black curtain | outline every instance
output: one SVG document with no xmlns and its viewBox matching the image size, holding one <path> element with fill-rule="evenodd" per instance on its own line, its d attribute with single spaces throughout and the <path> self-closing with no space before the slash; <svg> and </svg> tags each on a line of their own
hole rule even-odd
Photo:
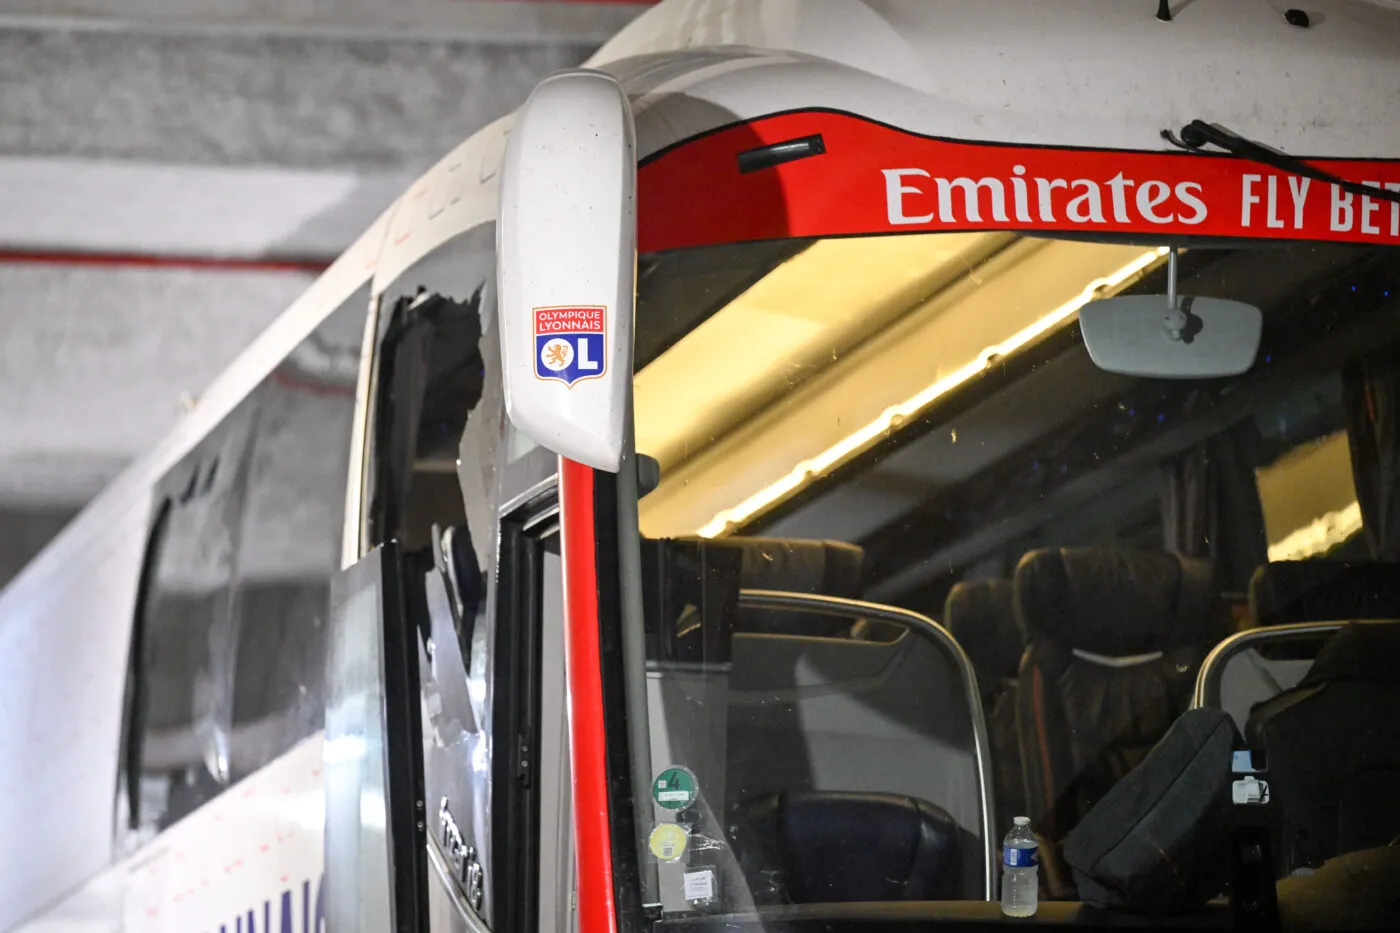
<svg viewBox="0 0 1400 933">
<path fill-rule="evenodd" d="M 1268 558 L 1262 511 L 1249 454 L 1249 439 L 1242 434 L 1248 423 L 1217 435 L 1163 463 L 1161 499 L 1164 550 L 1183 556 L 1210 560 L 1214 564 L 1217 581 L 1225 591 L 1245 592 L 1254 569 Z"/>
<path fill-rule="evenodd" d="M 1215 558 L 1218 539 L 1219 514 L 1216 473 L 1212 468 L 1206 447 L 1202 444 L 1163 464 L 1161 502 L 1164 549 L 1171 553 L 1198 558 Z"/>
<path fill-rule="evenodd" d="M 1400 417 L 1400 356 L 1394 347 L 1384 353 L 1352 364 L 1344 371 L 1344 396 L 1354 484 L 1362 517 L 1365 537 L 1373 559 L 1390 561 L 1400 559 L 1400 497 L 1396 494 L 1400 483 L 1400 440 L 1397 436 Z"/>
</svg>

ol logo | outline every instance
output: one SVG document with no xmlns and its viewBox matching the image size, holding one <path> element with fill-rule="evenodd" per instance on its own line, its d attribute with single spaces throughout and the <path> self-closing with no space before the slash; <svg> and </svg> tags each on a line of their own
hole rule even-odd
<svg viewBox="0 0 1400 933">
<path fill-rule="evenodd" d="M 603 376 L 606 368 L 605 349 L 605 308 L 601 306 L 555 306 L 534 308 L 535 370 L 537 378 L 559 380 L 570 386 L 582 380 Z"/>
</svg>

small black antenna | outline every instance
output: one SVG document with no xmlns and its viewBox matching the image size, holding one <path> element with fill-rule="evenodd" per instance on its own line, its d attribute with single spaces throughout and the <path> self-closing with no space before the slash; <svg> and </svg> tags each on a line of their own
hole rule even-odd
<svg viewBox="0 0 1400 933">
<path fill-rule="evenodd" d="M 1162 22 L 1169 22 L 1173 19 L 1169 3 L 1169 0 L 1159 0 L 1158 8 L 1156 15 L 1156 19 Z"/>
</svg>

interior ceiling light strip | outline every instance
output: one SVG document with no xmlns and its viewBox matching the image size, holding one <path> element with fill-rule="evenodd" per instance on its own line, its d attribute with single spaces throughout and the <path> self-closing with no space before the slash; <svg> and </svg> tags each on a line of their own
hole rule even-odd
<svg viewBox="0 0 1400 933">
<path fill-rule="evenodd" d="M 1304 560 L 1326 552 L 1363 530 L 1363 520 L 1358 502 L 1353 502 L 1341 510 L 1330 512 L 1291 532 L 1280 541 L 1268 546 L 1268 560 L 1272 562 Z"/>
<path fill-rule="evenodd" d="M 812 479 L 828 472 L 871 446 L 933 403 L 985 369 L 990 361 L 1013 353 L 1066 321 L 1091 300 L 1102 297 L 1163 260 L 1168 251 L 1165 246 L 1144 253 L 1109 275 L 1091 282 L 1077 295 L 1000 343 L 983 350 L 972 360 L 903 402 L 890 406 L 876 418 L 815 456 L 798 464 L 788 473 L 736 505 L 720 512 L 697 533 L 704 538 L 718 537 L 785 499 Z"/>
</svg>

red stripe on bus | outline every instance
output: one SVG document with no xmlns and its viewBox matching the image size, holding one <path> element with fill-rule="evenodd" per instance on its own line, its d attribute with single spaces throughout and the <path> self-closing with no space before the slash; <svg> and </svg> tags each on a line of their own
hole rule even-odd
<svg viewBox="0 0 1400 933">
<path fill-rule="evenodd" d="M 564 587 L 566 669 L 576 861 L 577 865 L 579 933 L 616 933 L 602 682 L 593 470 L 580 463 L 560 458 L 561 543 Z"/>
<path fill-rule="evenodd" d="M 988 230 L 1158 237 L 1167 234 L 1264 239 L 1323 240 L 1393 245 L 1400 242 L 1400 204 L 1349 193 L 1334 186 L 1219 153 L 1111 150 L 1003 144 L 928 137 L 847 113 L 811 110 L 765 116 L 701 135 L 644 159 L 638 174 L 638 242 L 641 253 L 726 243 L 791 238 Z M 1348 180 L 1400 191 L 1400 160 L 1309 159 L 1318 168 Z M 823 146 L 798 158 L 746 171 L 739 163 L 739 154 L 819 136 Z"/>
</svg>

